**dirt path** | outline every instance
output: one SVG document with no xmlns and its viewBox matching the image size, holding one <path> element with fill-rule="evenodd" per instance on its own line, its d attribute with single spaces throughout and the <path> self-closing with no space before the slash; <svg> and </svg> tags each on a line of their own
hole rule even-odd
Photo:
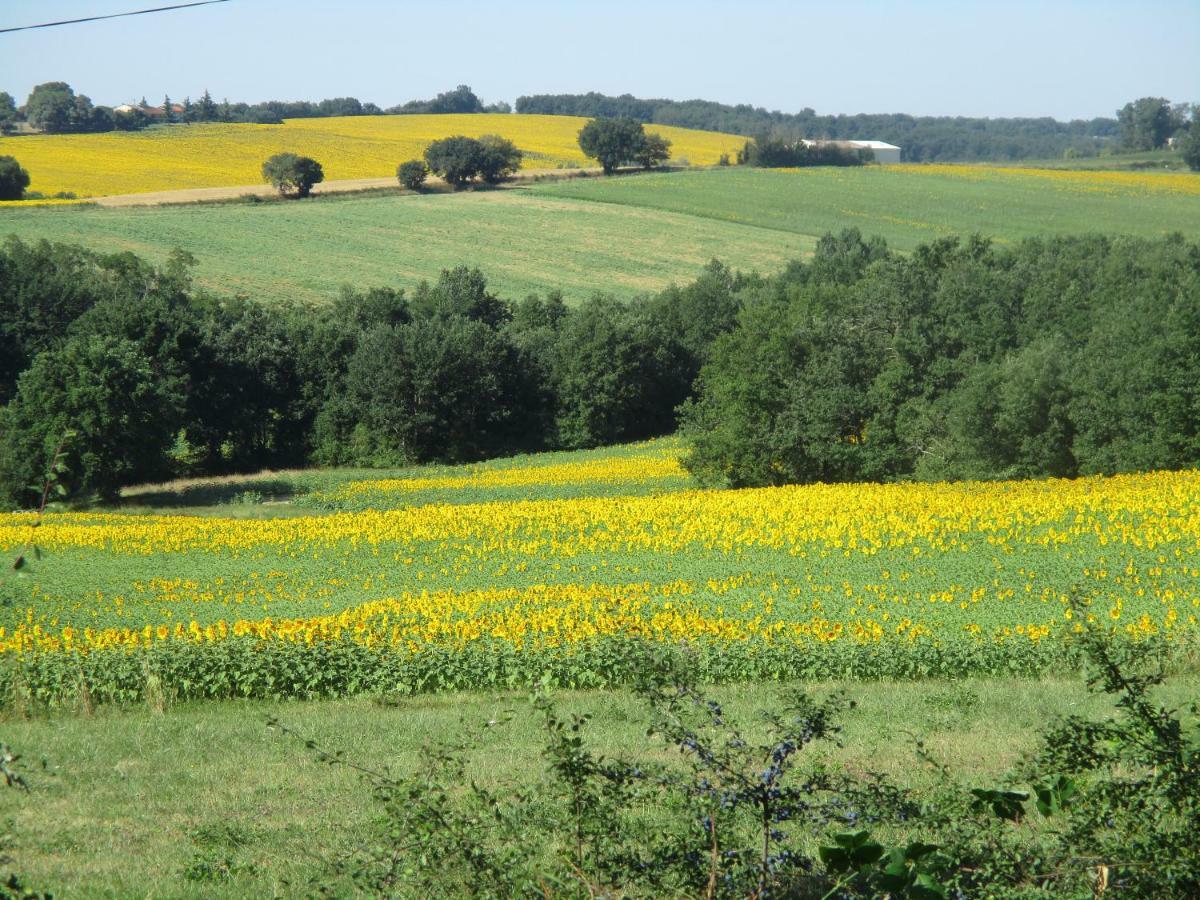
<svg viewBox="0 0 1200 900">
<path fill-rule="evenodd" d="M 270 184 L 255 184 L 253 185 L 187 189 L 87 198 L 91 202 L 106 207 L 122 207 L 198 203 L 235 199 L 249 194 L 264 197 L 273 197 L 278 194 Z M 326 181 L 313 188 L 313 194 L 334 194 L 399 187 L 394 177 Z M 513 186 L 542 179 L 582 177 L 600 173 L 600 168 L 574 169 L 533 169 L 520 171 L 506 185 Z M 432 188 L 445 189 L 445 182 L 433 176 L 428 183 Z"/>
</svg>

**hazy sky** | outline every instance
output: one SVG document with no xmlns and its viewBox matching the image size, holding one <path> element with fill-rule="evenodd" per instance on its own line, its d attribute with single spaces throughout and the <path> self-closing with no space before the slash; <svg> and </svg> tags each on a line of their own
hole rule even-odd
<svg viewBox="0 0 1200 900">
<path fill-rule="evenodd" d="M 900 112 L 924 115 L 1106 117 L 1127 100 L 1149 95 L 1200 102 L 1200 2 L 1196 0 L 1069 0 L 1065 2 L 935 2 L 781 2 L 777 0 L 541 2 L 530 0 L 418 2 L 364 0 L 231 0 L 214 6 L 42 30 L 0 34 L 0 86 L 22 102 L 34 84 L 62 79 L 100 104 L 210 93 L 229 100 L 306 99 L 351 95 L 386 106 L 469 83 L 486 102 L 516 99 L 520 94 L 598 91 L 680 99 L 698 97 L 794 112 L 807 106 L 821 113 Z M 182 0 L 0 0 L 0 28 L 151 7 Z"/>
</svg>

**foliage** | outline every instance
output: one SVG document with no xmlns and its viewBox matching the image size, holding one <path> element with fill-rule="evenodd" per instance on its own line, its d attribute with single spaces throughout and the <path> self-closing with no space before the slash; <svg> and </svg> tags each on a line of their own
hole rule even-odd
<svg viewBox="0 0 1200 900">
<path fill-rule="evenodd" d="M 606 175 L 611 175 L 618 167 L 635 163 L 641 164 L 643 159 L 655 158 L 667 149 L 658 140 L 649 148 L 643 124 L 631 118 L 596 118 L 588 122 L 579 132 L 578 138 L 579 146 L 585 155 L 598 161 Z"/>
<path fill-rule="evenodd" d="M 874 161 L 874 151 L 843 146 L 835 142 L 790 140 L 766 134 L 748 141 L 738 155 L 738 164 L 770 168 L 796 168 L 812 166 L 859 166 Z"/>
<path fill-rule="evenodd" d="M 710 130 L 750 136 L 774 132 L 791 141 L 803 137 L 828 140 L 879 139 L 903 148 L 905 159 L 912 162 L 957 161 L 997 161 L 1027 159 L 1061 158 L 1065 149 L 1072 148 L 1091 156 L 1114 145 L 1119 123 L 1110 117 L 1064 122 L 1048 118 L 921 117 L 903 114 L 820 115 L 807 107 L 794 115 L 741 104 L 735 106 L 702 100 L 637 99 L 630 95 L 606 96 L 595 92 L 581 95 L 539 95 L 519 97 L 515 105 L 518 113 L 597 118 L 629 117 L 644 123 Z"/>
<path fill-rule="evenodd" d="M 837 238 L 823 237 L 809 266 L 795 266 L 763 288 L 747 292 L 736 328 L 715 340 L 684 422 L 695 447 L 687 465 L 702 481 L 736 485 L 902 478 L 1019 478 L 1188 467 L 1200 460 L 1200 421 L 1194 385 L 1200 377 L 1186 339 L 1200 323 L 1200 253 L 1180 237 L 1157 242 L 1096 238 L 1031 241 L 1000 251 L 981 238 L 934 242 L 903 261 L 851 230 Z"/>
<path fill-rule="evenodd" d="M 279 192 L 284 195 L 290 194 L 302 198 L 309 195 L 313 186 L 325 179 L 321 165 L 313 159 L 292 153 L 281 153 L 271 156 L 262 165 L 262 177 L 274 185 Z"/>
<path fill-rule="evenodd" d="M 112 130 L 111 116 L 105 128 L 104 108 L 94 108 L 89 98 L 83 95 L 77 95 L 69 85 L 63 82 L 48 82 L 34 87 L 24 106 L 25 119 L 33 126 L 49 134 Z"/>
<path fill-rule="evenodd" d="M 658 167 L 670 159 L 670 141 L 658 134 L 650 133 L 644 136 L 641 146 L 635 154 L 635 161 L 645 169 L 650 169 Z"/>
<path fill-rule="evenodd" d="M 399 183 L 404 187 L 410 190 L 417 191 L 423 186 L 429 173 L 429 168 L 423 160 L 409 160 L 399 165 L 396 173 Z"/>
<path fill-rule="evenodd" d="M 461 187 L 479 175 L 482 161 L 483 149 L 479 141 L 463 136 L 453 136 L 431 142 L 425 150 L 425 161 L 431 171 L 456 188 Z"/>
<path fill-rule="evenodd" d="M 154 376 L 151 360 L 132 341 L 96 335 L 72 339 L 60 350 L 42 353 L 19 379 L 16 395 L 3 412 L 0 446 L 0 487 L 7 505 L 22 506 L 30 499 L 29 487 L 46 468 L 61 434 L 69 427 L 78 432 L 78 440 L 71 445 L 62 478 L 71 493 L 113 499 L 123 484 L 165 477 L 170 472 L 163 463 L 180 421 L 182 400 Z"/>
<path fill-rule="evenodd" d="M 815 700 L 801 692 L 752 731 L 731 722 L 722 706 L 699 691 L 685 655 L 645 653 L 638 692 L 651 711 L 649 734 L 679 754 L 679 762 L 652 752 L 650 762 L 601 756 L 589 743 L 589 716 L 562 716 L 543 687 L 531 702 L 544 721 L 544 778 L 507 793 L 481 788 L 471 760 L 477 737 L 425 747 L 417 770 L 405 777 L 363 766 L 308 739 L 304 743 L 323 763 L 357 772 L 370 787 L 383 819 L 372 841 L 334 862 L 320 884 L 326 891 L 346 879 L 367 895 L 474 893 L 499 897 L 551 891 L 562 896 L 887 897 L 937 900 L 960 895 L 1015 899 L 1114 892 L 1140 896 L 1191 896 L 1197 891 L 1194 829 L 1200 797 L 1200 757 L 1178 713 L 1155 706 L 1148 695 L 1155 678 L 1136 675 L 1137 664 L 1094 635 L 1087 651 L 1100 672 L 1093 682 L 1115 697 L 1122 716 L 1103 722 L 1069 720 L 1044 732 L 1045 750 L 1012 777 L 1030 782 L 1031 790 L 966 787 L 918 743 L 917 758 L 941 769 L 942 786 L 921 796 L 872 772 L 834 775 L 809 750 L 838 740 L 844 699 Z M 899 827 L 916 837 L 892 845 L 886 835 Z M 272 718 L 269 726 L 297 738 L 293 730 Z"/>
<path fill-rule="evenodd" d="M 1174 114 L 1169 100 L 1164 98 L 1144 97 L 1126 104 L 1117 113 L 1121 139 L 1124 148 L 1131 151 L 1141 151 L 1158 149 L 1166 145 L 1167 140 L 1182 124 Z"/>
<path fill-rule="evenodd" d="M 1178 137 L 1180 155 L 1192 171 L 1200 171 L 1200 105 L 1193 109 L 1191 120 L 1183 134 Z"/>
<path fill-rule="evenodd" d="M 477 141 L 480 145 L 479 162 L 479 176 L 488 184 L 496 184 L 509 178 L 519 170 L 524 155 L 512 141 L 497 135 L 484 135 Z"/>
<path fill-rule="evenodd" d="M 25 190 L 30 185 L 30 177 L 28 172 L 20 166 L 19 162 L 12 156 L 0 156 L 0 201 L 19 200 L 23 197 Z"/>
<path fill-rule="evenodd" d="M 13 97 L 6 92 L 0 90 L 0 135 L 6 134 L 13 129 L 18 118 L 18 111 Z"/>
</svg>

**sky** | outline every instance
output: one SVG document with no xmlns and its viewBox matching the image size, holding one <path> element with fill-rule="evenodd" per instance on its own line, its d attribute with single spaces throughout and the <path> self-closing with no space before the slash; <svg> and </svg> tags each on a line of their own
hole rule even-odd
<svg viewBox="0 0 1200 900">
<path fill-rule="evenodd" d="M 212 6 L 0 35 L 0 86 L 22 103 L 35 83 L 64 80 L 99 104 L 197 96 L 207 88 L 217 100 L 311 99 L 350 95 L 385 107 L 469 84 L 485 102 L 514 101 L 520 94 L 599 92 L 679 99 L 701 98 L 795 112 L 809 106 L 819 113 L 902 112 L 916 115 L 1047 116 L 1063 119 L 1109 116 L 1126 101 L 1147 95 L 1200 103 L 1200 3 L 1195 0 L 1088 0 L 989 2 L 934 0 L 826 2 L 767 0 L 613 0 L 580 2 L 445 0 L 229 0 Z M 184 0 L 0 0 L 0 28 L 161 6 Z"/>
</svg>

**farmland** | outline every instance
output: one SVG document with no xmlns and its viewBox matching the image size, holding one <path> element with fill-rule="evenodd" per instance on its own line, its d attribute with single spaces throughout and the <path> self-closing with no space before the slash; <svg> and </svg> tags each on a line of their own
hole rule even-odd
<svg viewBox="0 0 1200 900">
<path fill-rule="evenodd" d="M 1200 176 L 1189 174 L 1020 169 L 993 166 L 897 165 L 854 168 L 817 167 L 798 170 L 742 170 L 653 175 L 633 180 L 544 184 L 533 189 L 539 193 L 565 198 L 649 208 L 812 236 L 853 226 L 870 235 L 880 234 L 893 246 L 906 251 L 941 236 L 979 232 L 1004 243 L 1039 235 L 1096 232 L 1131 234 L 1150 237 L 1177 231 L 1193 236 L 1200 232 Z"/>
<path fill-rule="evenodd" d="M 1036 674 L 1070 665 L 1071 634 L 1091 622 L 1127 639 L 1155 641 L 1186 657 L 1200 634 L 1200 474 L 1190 472 L 997 484 L 843 485 L 724 491 L 691 490 L 675 463 L 676 447 L 651 443 L 607 456 L 336 484 L 303 498 L 313 508 L 356 510 L 260 520 L 204 516 L 85 513 L 52 514 L 36 533 L 48 560 L 31 577 L 11 582 L 0 650 L 13 662 L 5 670 L 35 702 L 76 703 L 82 677 L 92 700 L 137 701 L 151 673 L 177 698 L 328 697 L 364 692 L 495 688 L 531 683 L 544 676 L 571 687 L 598 687 L 622 680 L 633 643 L 690 644 L 706 677 L 716 680 Z M 29 515 L 7 515 L 0 524 L 0 550 L 13 554 L 29 537 Z M 477 491 L 475 503 L 411 505 L 430 491 Z"/>
<path fill-rule="evenodd" d="M 1036 235 L 1102 231 L 1151 237 L 1168 232 L 1200 233 L 1200 177 L 1188 174 L 1034 170 L 971 166 L 896 166 L 788 171 L 726 169 L 552 182 L 506 191 L 421 196 L 403 195 L 277 203 L 131 209 L 0 209 L 0 234 L 78 242 L 105 252 L 132 251 L 162 262 L 173 247 L 185 247 L 198 258 L 197 282 L 214 290 L 242 292 L 257 299 L 317 302 L 333 297 L 342 283 L 407 287 L 461 262 L 479 266 L 507 297 L 561 287 L 573 301 L 600 289 L 625 298 L 690 278 L 714 256 L 737 268 L 770 272 L 811 249 L 822 232 L 853 226 L 906 251 L 939 236 L 980 232 L 1005 243 Z"/>
<path fill-rule="evenodd" d="M 32 175 L 31 189 L 48 195 L 63 191 L 87 197 L 260 183 L 262 161 L 273 154 L 291 151 L 320 160 L 327 179 L 336 180 L 394 176 L 398 162 L 421 157 L 429 142 L 458 133 L 471 137 L 497 133 L 511 140 L 523 151 L 525 168 L 546 169 L 591 165 L 578 147 L 577 132 L 587 120 L 573 117 L 473 114 L 459 115 L 367 116 L 287 120 L 283 125 L 201 124 L 126 133 L 0 137 L 0 154 L 13 154 Z M 655 125 L 651 130 L 671 140 L 673 160 L 698 165 L 714 165 L 721 154 L 734 154 L 745 140 L 737 136 Z"/>
<path fill-rule="evenodd" d="M 122 209 L 81 208 L 0 210 L 0 236 L 14 233 L 23 238 L 78 242 L 103 252 L 132 251 L 162 262 L 172 247 L 186 247 L 198 258 L 197 283 L 222 293 L 241 292 L 261 301 L 327 302 L 346 281 L 360 287 L 381 285 L 410 288 L 422 280 L 434 280 L 442 269 L 464 264 L 478 265 L 504 296 L 513 298 L 559 288 L 573 301 L 602 290 L 625 298 L 691 279 L 714 256 L 748 270 L 772 271 L 811 249 L 814 241 L 807 236 L 745 228 L 735 224 L 652 209 L 638 210 L 508 190 L 474 193 L 327 199 L 288 203 Z"/>
</svg>

